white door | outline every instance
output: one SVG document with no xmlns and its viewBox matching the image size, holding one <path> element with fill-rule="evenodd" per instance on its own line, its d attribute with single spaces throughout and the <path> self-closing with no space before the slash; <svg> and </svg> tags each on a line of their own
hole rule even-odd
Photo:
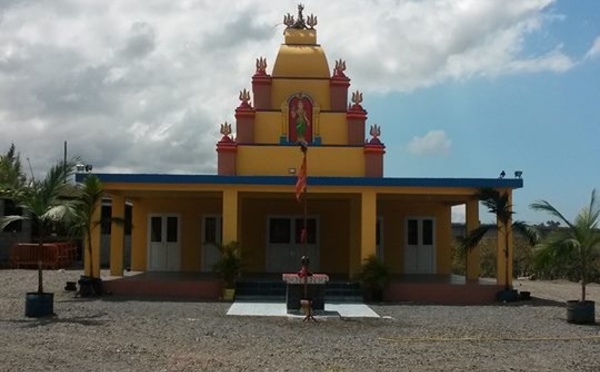
<svg viewBox="0 0 600 372">
<path fill-rule="evenodd" d="M 280 273 L 287 272 L 296 272 L 301 269 L 301 257 L 307 254 L 310 260 L 309 270 L 315 273 L 319 268 L 319 252 L 317 238 L 317 218 L 307 218 L 307 245 L 302 244 L 301 235 L 304 224 L 303 218 L 299 217 L 272 217 L 268 219 L 268 239 L 267 264 L 267 271 Z"/>
<path fill-rule="evenodd" d="M 180 220 L 178 215 L 151 215 L 149 218 L 149 238 L 148 263 L 149 271 L 179 271 L 181 267 L 181 256 L 180 241 L 179 237 L 180 233 Z"/>
<path fill-rule="evenodd" d="M 213 271 L 213 267 L 220 257 L 219 246 L 222 242 L 222 216 L 204 216 L 202 219 L 202 271 L 208 272 Z"/>
<path fill-rule="evenodd" d="M 434 274 L 436 269 L 435 266 L 435 219 L 431 217 L 411 217 L 406 219 L 405 232 L 406 237 L 405 241 L 404 270 L 404 274 Z"/>
</svg>

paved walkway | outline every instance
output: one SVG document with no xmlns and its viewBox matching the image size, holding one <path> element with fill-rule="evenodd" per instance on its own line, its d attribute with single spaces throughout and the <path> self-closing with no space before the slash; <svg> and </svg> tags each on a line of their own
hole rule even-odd
<svg viewBox="0 0 600 372">
<path fill-rule="evenodd" d="M 237 301 L 232 304 L 226 315 L 243 316 L 277 316 L 281 317 L 288 316 L 292 317 L 294 316 L 303 317 L 300 312 L 296 315 L 292 314 L 288 314 L 285 303 L 273 302 L 247 302 Z M 326 303 L 324 312 L 315 312 L 315 317 L 331 316 L 348 318 L 348 317 L 371 318 L 379 318 L 380 316 L 371 309 L 368 305 L 362 304 L 351 304 L 341 303 L 337 304 L 331 303 Z"/>
</svg>

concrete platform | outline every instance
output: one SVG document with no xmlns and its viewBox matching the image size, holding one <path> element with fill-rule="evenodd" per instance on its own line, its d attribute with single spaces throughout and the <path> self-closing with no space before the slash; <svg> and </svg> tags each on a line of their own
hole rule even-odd
<svg viewBox="0 0 600 372">
<path fill-rule="evenodd" d="M 296 314 L 288 314 L 286 307 L 286 303 L 282 302 L 247 302 L 237 301 L 232 304 L 226 315 L 239 316 L 263 316 L 294 317 L 304 317 L 300 313 Z M 372 310 L 369 306 L 364 304 L 330 303 L 326 303 L 325 308 L 323 312 L 315 312 L 315 318 L 333 316 L 346 318 L 350 317 L 355 318 L 379 318 L 380 316 Z"/>
</svg>

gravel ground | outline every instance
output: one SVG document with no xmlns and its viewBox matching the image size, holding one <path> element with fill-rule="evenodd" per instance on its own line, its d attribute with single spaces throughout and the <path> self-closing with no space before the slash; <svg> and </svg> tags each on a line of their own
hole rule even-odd
<svg viewBox="0 0 600 372">
<path fill-rule="evenodd" d="M 574 326 L 566 323 L 563 301 L 578 296 L 578 285 L 565 282 L 517 281 L 514 285 L 521 290 L 530 290 L 535 299 L 517 304 L 486 306 L 429 306 L 405 304 L 372 307 L 383 319 L 349 319 L 327 318 L 317 323 L 302 323 L 299 318 L 229 317 L 225 315 L 230 304 L 122 298 L 110 296 L 94 299 L 75 299 L 72 292 L 63 291 L 65 281 L 79 278 L 80 271 L 45 271 L 44 281 L 47 290 L 55 292 L 55 317 L 44 319 L 24 318 L 24 293 L 36 289 L 36 272 L 23 270 L 0 270 L 0 371 L 7 371 L 210 371 L 466 371 L 600 371 L 600 326 Z M 590 289 L 592 299 L 600 302 L 600 287 L 594 284 Z"/>
</svg>

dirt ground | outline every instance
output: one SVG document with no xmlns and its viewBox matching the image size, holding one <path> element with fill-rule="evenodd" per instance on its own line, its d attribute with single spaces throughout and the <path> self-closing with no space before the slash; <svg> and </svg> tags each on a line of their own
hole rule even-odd
<svg viewBox="0 0 600 372">
<path fill-rule="evenodd" d="M 29 319 L 24 316 L 25 293 L 36 289 L 36 272 L 24 270 L 0 270 L 0 371 L 313 371 L 600 371 L 600 326 L 579 326 L 565 323 L 564 300 L 578 297 L 579 285 L 567 282 L 515 281 L 516 289 L 531 291 L 534 300 L 487 306 L 448 306 L 401 304 L 371 306 L 382 317 L 378 319 L 321 318 L 318 323 L 304 323 L 297 318 L 279 317 L 236 317 L 225 315 L 231 303 L 182 301 L 175 299 L 129 298 L 110 296 L 88 299 L 74 298 L 73 293 L 62 290 L 66 281 L 77 279 L 81 273 L 76 270 L 44 272 L 45 289 L 55 293 L 55 316 L 43 319 Z M 600 300 L 599 285 L 590 285 L 589 298 Z"/>
</svg>

